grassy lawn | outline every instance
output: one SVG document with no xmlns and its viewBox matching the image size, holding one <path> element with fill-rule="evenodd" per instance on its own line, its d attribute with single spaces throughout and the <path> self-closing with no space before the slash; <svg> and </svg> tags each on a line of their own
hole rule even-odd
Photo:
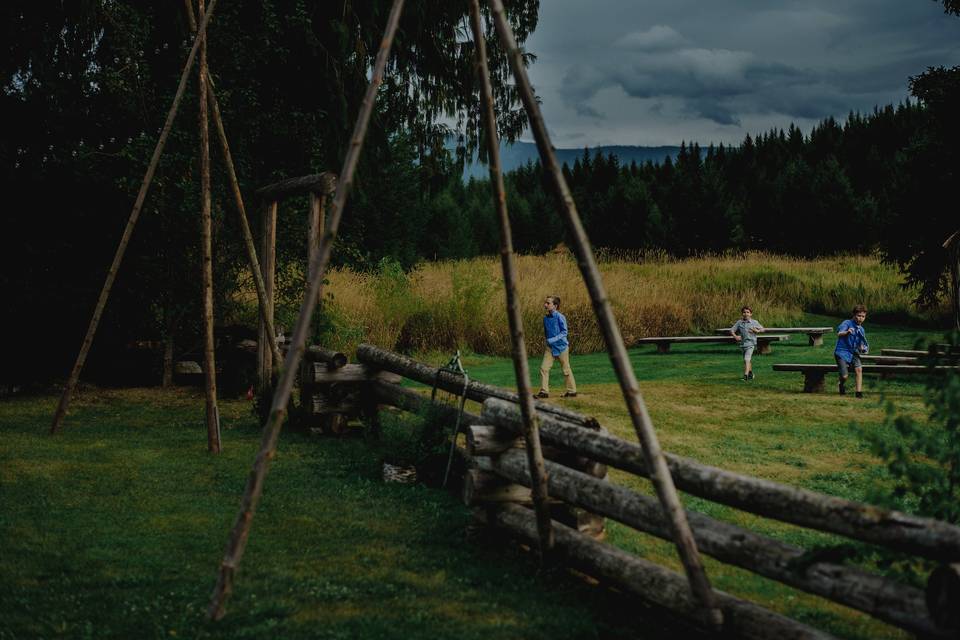
<svg viewBox="0 0 960 640">
<path fill-rule="evenodd" d="M 46 436 L 56 397 L 4 400 L 0 409 L 0 637 L 123 637 L 516 638 L 665 637 L 677 634 L 664 620 L 580 581 L 558 574 L 539 574 L 531 558 L 506 545 L 465 542 L 468 511 L 446 493 L 417 486 L 384 485 L 378 478 L 378 461 L 361 440 L 320 438 L 286 432 L 272 468 L 226 619 L 217 625 L 203 622 L 203 612 L 259 439 L 259 429 L 246 401 L 222 402 L 225 453 L 216 458 L 206 454 L 202 395 L 192 390 L 89 390 L 79 394 L 61 436 Z M 877 389 L 867 385 L 867 398 L 801 394 L 800 374 L 771 372 L 774 362 L 831 362 L 832 343 L 810 348 L 802 335 L 775 346 L 772 356 L 755 356 L 756 381 L 742 383 L 740 353 L 734 346 L 674 346 L 674 354 L 658 355 L 652 346 L 630 352 L 663 448 L 713 465 L 860 500 L 878 476 L 878 464 L 860 441 L 853 423 L 870 429 L 882 421 Z M 897 631 L 849 610 L 708 560 L 708 574 L 719 588 L 755 599 L 774 609 L 848 638 L 902 637 Z M 635 441 L 606 354 L 575 356 L 572 361 L 581 396 L 557 402 L 596 416 L 617 435 Z M 690 506 L 804 546 L 829 541 L 828 537 L 689 498 Z M 609 541 L 674 567 L 678 565 L 670 545 L 611 523 Z M 512 387 L 512 367 L 507 359 L 469 356 L 464 363 L 473 379 Z M 874 353 L 885 347 L 912 347 L 917 337 L 936 338 L 936 334 L 871 324 L 866 326 Z M 922 412 L 922 385 L 908 379 L 883 382 L 883 390 L 905 410 Z M 614 473 L 613 479 L 647 491 L 647 482 Z M 805 325 L 836 325 L 839 319 L 808 315 Z M 554 389 L 563 382 L 555 366 Z"/>
</svg>

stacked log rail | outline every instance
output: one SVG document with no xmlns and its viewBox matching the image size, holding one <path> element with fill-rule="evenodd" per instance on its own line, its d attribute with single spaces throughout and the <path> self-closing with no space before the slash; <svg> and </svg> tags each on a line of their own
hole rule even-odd
<svg viewBox="0 0 960 640">
<path fill-rule="evenodd" d="M 960 527 L 725 471 L 666 453 L 668 465 L 678 489 L 706 499 L 766 517 L 902 551 L 940 562 L 924 591 L 860 569 L 818 560 L 802 549 L 691 511 L 688 516 L 699 550 L 719 560 L 859 610 L 924 637 L 956 637 L 958 601 L 956 564 L 960 556 Z M 671 533 L 657 502 L 652 498 L 548 463 L 549 495 L 669 541 Z M 580 428 L 550 416 L 541 417 L 540 427 L 545 446 L 558 447 L 642 477 L 649 477 L 639 446 L 603 432 L 585 433 Z M 509 403 L 496 399 L 485 401 L 478 422 L 502 430 L 497 438 L 502 441 L 518 433 L 519 410 Z M 475 457 L 477 467 L 521 485 L 526 478 L 523 459 L 510 449 L 494 455 Z"/>
<path fill-rule="evenodd" d="M 779 521 L 882 546 L 938 562 L 924 590 L 858 568 L 831 562 L 795 546 L 698 513 L 687 512 L 699 550 L 719 560 L 852 608 L 923 637 L 956 637 L 960 628 L 960 527 L 735 473 L 665 453 L 671 474 L 678 489 L 705 499 Z M 606 465 L 649 479 L 641 447 L 610 435 L 595 419 L 543 403 L 537 403 L 552 503 L 615 520 L 642 532 L 669 540 L 673 537 L 656 499 L 608 482 Z M 515 393 L 480 383 L 471 383 L 466 395 L 483 404 L 481 414 L 466 412 L 461 419 L 467 438 L 466 452 L 471 465 L 465 480 L 465 499 L 482 506 L 487 522 L 531 543 L 536 540 L 536 526 L 530 505 L 529 470 L 519 439 L 522 428 Z M 598 542 L 596 532 L 574 520 L 574 528 L 555 521 L 558 555 L 572 566 L 682 614 L 694 614 L 696 607 L 684 576 Z M 744 637 L 827 637 L 823 633 L 729 594 L 720 594 L 728 631 Z M 462 379 L 446 379 L 440 370 L 366 344 L 358 350 L 358 359 L 371 369 L 387 371 L 456 393 L 462 391 Z M 417 391 L 375 380 L 370 384 L 377 402 L 420 412 L 430 400 Z"/>
</svg>

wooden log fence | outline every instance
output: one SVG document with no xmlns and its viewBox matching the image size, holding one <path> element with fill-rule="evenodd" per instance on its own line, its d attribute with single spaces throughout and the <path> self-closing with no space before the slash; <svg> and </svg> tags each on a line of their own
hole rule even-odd
<svg viewBox="0 0 960 640">
<path fill-rule="evenodd" d="M 809 560 L 804 549 L 761 535 L 740 527 L 688 510 L 687 515 L 699 550 L 721 561 L 859 610 L 891 624 L 928 637 L 941 634 L 927 610 L 924 591 L 856 568 L 829 562 Z M 551 462 L 546 462 L 549 495 L 665 540 L 671 540 L 671 532 L 655 499 Z M 528 476 L 524 456 L 514 448 L 487 456 L 475 456 L 479 468 L 511 482 L 526 485 Z M 470 430 L 485 430 L 491 427 L 479 425 Z"/>
<path fill-rule="evenodd" d="M 802 548 L 693 511 L 685 511 L 698 550 L 716 559 L 862 612 L 921 637 L 938 638 L 955 637 L 960 629 L 960 527 L 735 473 L 666 453 L 667 464 L 678 490 L 762 516 L 927 558 L 939 562 L 924 590 L 866 570 L 831 561 Z M 686 577 L 602 544 L 605 517 L 670 542 L 674 535 L 657 499 L 609 482 L 606 465 L 644 477 L 650 476 L 639 446 L 611 435 L 593 419 L 577 414 L 573 421 L 544 410 L 538 402 L 538 420 L 544 455 L 556 558 L 595 577 L 609 580 L 630 592 L 680 614 L 697 617 L 697 601 L 691 596 Z M 480 414 L 465 412 L 461 419 L 469 468 L 464 479 L 464 500 L 488 522 L 534 544 L 538 539 L 534 515 L 528 508 L 532 503 L 529 464 L 523 446 L 520 407 L 503 397 L 511 392 L 482 384 L 473 397 L 487 395 Z M 828 637 L 818 631 L 733 596 L 717 592 L 724 619 L 723 631 L 750 637 Z M 421 414 L 431 402 L 427 394 L 376 378 L 370 384 L 376 402 Z M 380 363 L 392 363 L 390 370 L 415 373 L 418 379 L 429 380 L 432 369 L 402 356 L 368 346 L 366 354 L 378 353 Z M 449 420 L 455 420 L 456 408 L 439 406 Z M 369 364 L 371 377 L 377 368 Z M 658 590 L 667 589 L 670 599 Z"/>
<path fill-rule="evenodd" d="M 957 562 L 960 558 L 960 527 L 939 521 L 910 515 L 728 471 L 700 463 L 692 459 L 666 453 L 667 465 L 678 488 L 693 495 L 769 518 L 886 547 L 942 562 Z M 572 450 L 615 468 L 645 477 L 649 474 L 640 446 L 601 432 L 588 433 L 550 415 L 541 415 L 541 436 L 545 443 Z M 484 403 L 480 420 L 482 424 L 498 426 L 515 433 L 519 412 L 510 403 L 493 398 Z"/>
</svg>

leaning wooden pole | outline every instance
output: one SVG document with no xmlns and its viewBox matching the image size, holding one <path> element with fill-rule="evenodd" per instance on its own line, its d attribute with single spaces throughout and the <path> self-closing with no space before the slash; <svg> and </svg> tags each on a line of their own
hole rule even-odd
<svg viewBox="0 0 960 640">
<path fill-rule="evenodd" d="M 217 133 L 227 172 L 228 179 L 237 209 L 243 240 L 258 299 L 259 314 L 267 329 L 267 345 L 273 355 L 273 361 L 279 363 L 282 358 L 276 340 L 276 333 L 272 315 L 267 313 L 267 293 L 247 215 L 228 141 L 225 130 L 218 101 L 216 97 L 215 86 L 208 66 L 206 72 L 209 113 L 212 117 Z M 196 32 L 196 20 L 192 5 L 192 0 L 185 0 L 188 18 L 192 32 Z"/>
<path fill-rule="evenodd" d="M 646 408 L 588 240 L 550 141 L 542 115 L 527 76 L 521 53 L 508 23 L 501 0 L 488 0 L 498 34 L 506 52 L 523 101 L 545 170 L 550 174 L 561 205 L 560 209 L 573 244 L 579 267 L 586 285 L 633 424 L 651 469 L 653 482 L 667 519 L 672 525 L 675 543 L 693 593 L 704 609 L 708 624 L 719 628 L 723 622 L 723 617 L 704 569 L 692 534 L 660 447 L 656 433 Z"/>
<path fill-rule="evenodd" d="M 482 101 L 482 115 L 486 132 L 490 180 L 497 211 L 500 231 L 500 251 L 505 290 L 507 314 L 511 337 L 512 357 L 522 419 L 523 429 L 541 552 L 544 556 L 554 545 L 547 491 L 547 479 L 539 433 L 538 419 L 534 408 L 520 306 L 517 291 L 518 275 L 512 243 L 512 233 L 507 209 L 505 188 L 500 161 L 496 119 L 479 0 L 470 0 L 471 23 L 476 51 L 476 63 Z"/>
<path fill-rule="evenodd" d="M 213 306 L 211 179 L 210 172 L 208 105 L 207 101 L 208 79 L 206 57 L 206 32 L 200 32 L 199 71 L 199 116 L 200 148 L 201 200 L 202 297 L 204 348 L 205 401 L 208 450 L 212 453 L 220 453 L 222 447 L 219 414 L 217 402 Z M 197 0 L 200 19 L 202 20 L 205 12 L 204 0 Z"/>
<path fill-rule="evenodd" d="M 344 207 L 351 188 L 357 163 L 363 144 L 378 89 L 381 83 L 403 5 L 403 0 L 394 0 L 377 56 L 369 84 L 362 103 L 344 162 L 330 214 L 330 221 L 322 236 L 319 250 L 308 270 L 313 276 L 301 307 L 279 383 L 274 395 L 269 418 L 264 426 L 260 448 L 249 476 L 237 518 L 228 540 L 227 548 L 219 569 L 217 581 L 208 610 L 208 618 L 216 620 L 223 617 L 227 600 L 232 590 L 234 576 L 245 548 L 255 510 L 261 496 L 265 477 L 276 448 L 276 444 L 292 390 L 297 370 L 305 348 L 306 336 L 316 302 L 319 297 L 325 272 Z"/>
<path fill-rule="evenodd" d="M 122 260 L 143 206 L 144 201 L 185 91 L 187 81 L 190 75 L 200 44 L 199 33 L 205 33 L 209 21 L 212 16 L 217 0 L 210 0 L 209 6 L 200 24 L 199 31 L 187 59 L 170 109 L 145 174 L 135 202 L 100 294 L 79 353 L 66 384 L 51 425 L 50 434 L 56 434 L 69 407 L 69 403 L 89 351 Z"/>
</svg>

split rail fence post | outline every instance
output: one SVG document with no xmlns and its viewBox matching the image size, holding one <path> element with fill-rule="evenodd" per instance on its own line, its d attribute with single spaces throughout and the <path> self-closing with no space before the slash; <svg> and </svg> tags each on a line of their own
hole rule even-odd
<svg viewBox="0 0 960 640">
<path fill-rule="evenodd" d="M 352 187 L 355 171 L 376 97 L 377 90 L 382 83 L 384 72 L 403 6 L 403 0 L 394 0 L 379 48 L 369 84 L 363 99 L 340 176 L 330 214 L 330 221 L 322 236 L 319 250 L 308 270 L 313 276 L 301 307 L 281 376 L 274 395 L 270 414 L 263 429 L 261 444 L 248 480 L 237 517 L 229 538 L 207 614 L 210 619 L 217 620 L 224 616 L 226 602 L 232 590 L 234 575 L 242 558 L 254 514 L 261 495 L 266 474 L 271 460 L 275 454 L 276 445 L 297 372 L 305 347 L 306 336 L 313 310 L 322 288 L 323 279 L 346 200 Z"/>
<path fill-rule="evenodd" d="M 574 245 L 579 267 L 586 285 L 633 424 L 652 472 L 651 477 L 659 499 L 674 533 L 674 540 L 692 591 L 702 607 L 706 623 L 715 628 L 722 627 L 723 617 L 713 590 L 707 577 L 691 531 L 664 458 L 653 425 L 646 408 L 588 240 L 557 160 L 524 66 L 521 53 L 506 18 L 502 0 L 488 0 L 498 34 L 506 52 L 523 101 L 545 170 L 550 174 L 561 203 L 561 212 Z"/>
<path fill-rule="evenodd" d="M 172 103 L 145 174 L 135 202 L 104 283 L 77 358 L 69 376 L 52 422 L 50 433 L 56 434 L 68 410 L 71 397 L 91 346 L 119 268 L 140 214 L 148 191 L 185 91 L 186 84 L 198 52 L 200 43 L 199 33 L 204 33 L 212 16 L 217 0 L 211 0 L 198 29 L 198 33 L 187 59 Z"/>
<path fill-rule="evenodd" d="M 531 484 L 542 561 L 554 544 L 547 490 L 547 479 L 539 433 L 538 419 L 534 408 L 520 306 L 517 299 L 518 274 L 513 250 L 511 228 L 506 203 L 506 195 L 500 161 L 496 118 L 486 52 L 486 45 L 478 0 L 470 0 L 471 22 L 476 50 L 476 65 L 482 99 L 483 116 L 488 150 L 488 161 L 491 185 L 498 215 L 500 234 L 500 250 L 512 350 L 512 357 L 522 418 L 523 432 L 531 479 Z"/>
</svg>

